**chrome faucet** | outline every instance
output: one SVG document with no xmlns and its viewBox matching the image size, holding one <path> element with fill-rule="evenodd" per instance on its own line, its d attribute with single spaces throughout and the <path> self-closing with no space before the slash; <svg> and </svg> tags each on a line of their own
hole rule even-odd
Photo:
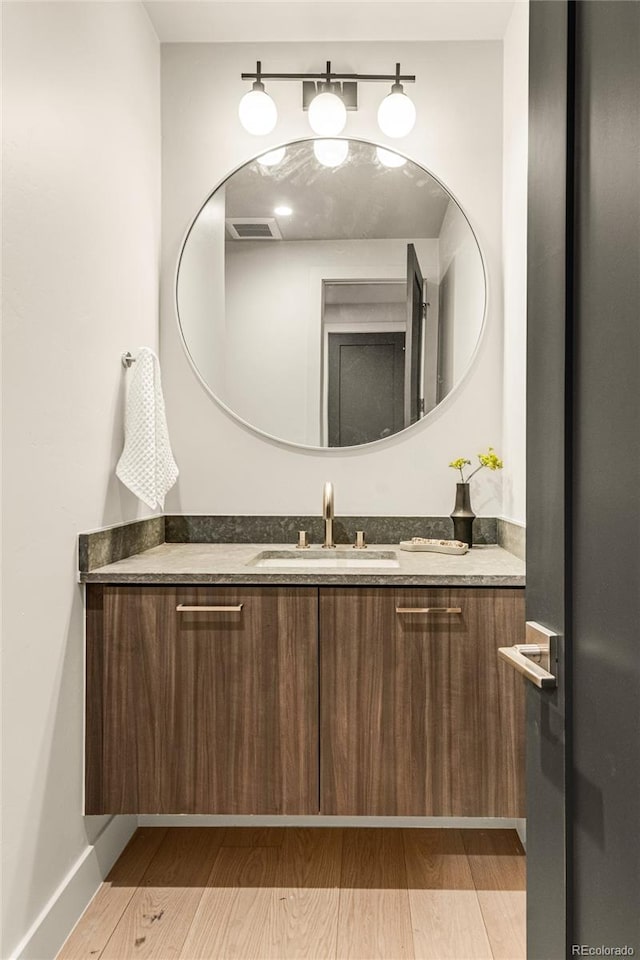
<svg viewBox="0 0 640 960">
<path fill-rule="evenodd" d="M 335 548 L 335 544 L 333 540 L 334 501 L 334 494 L 332 482 L 328 481 L 324 484 L 323 497 L 323 515 L 325 530 L 323 548 Z"/>
</svg>

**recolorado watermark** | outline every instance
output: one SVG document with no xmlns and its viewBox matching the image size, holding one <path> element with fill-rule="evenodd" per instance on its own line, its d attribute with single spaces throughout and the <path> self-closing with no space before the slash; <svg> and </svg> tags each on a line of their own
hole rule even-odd
<svg viewBox="0 0 640 960">
<path fill-rule="evenodd" d="M 618 946 L 609 946 L 605 945 L 595 946 L 583 944 L 573 944 L 571 948 L 571 955 L 583 957 L 631 957 L 635 955 L 634 947 L 628 945 Z"/>
</svg>

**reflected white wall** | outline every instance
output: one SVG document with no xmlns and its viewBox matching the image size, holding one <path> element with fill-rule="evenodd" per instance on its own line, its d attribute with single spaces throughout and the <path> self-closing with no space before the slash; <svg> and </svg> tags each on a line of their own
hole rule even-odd
<svg viewBox="0 0 640 960">
<path fill-rule="evenodd" d="M 318 241 L 235 241 L 227 244 L 226 267 L 226 379 L 224 389 L 215 389 L 222 400 L 246 421 L 272 435 L 302 444 L 321 445 L 322 349 L 322 282 L 328 280 L 406 280 L 407 240 L 392 240 Z M 425 277 L 438 277 L 438 242 L 434 240 L 417 240 L 415 246 Z M 211 380 L 212 385 L 223 381 Z"/>
<path fill-rule="evenodd" d="M 440 326 L 444 343 L 441 356 L 445 379 L 443 395 L 447 394 L 463 376 L 470 362 L 478 340 L 483 320 L 485 295 L 485 281 L 482 263 L 477 244 L 466 219 L 457 204 L 450 202 L 444 217 L 439 239 L 440 279 Z"/>
<path fill-rule="evenodd" d="M 180 266 L 180 283 L 178 287 L 178 308 L 182 330 L 189 350 L 206 382 L 216 385 L 224 396 L 226 371 L 225 358 L 226 331 L 225 314 L 225 189 L 223 185 L 208 201 L 194 223 L 184 248 Z"/>
</svg>

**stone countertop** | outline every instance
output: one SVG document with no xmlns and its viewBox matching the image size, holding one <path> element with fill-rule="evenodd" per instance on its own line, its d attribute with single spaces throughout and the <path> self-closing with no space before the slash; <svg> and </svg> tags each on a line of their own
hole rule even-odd
<svg viewBox="0 0 640 960">
<path fill-rule="evenodd" d="M 394 550 L 400 565 L 394 568 L 368 568 L 366 559 L 360 567 L 352 567 L 342 570 L 318 567 L 313 569 L 260 567 L 250 565 L 256 555 L 267 550 L 293 550 L 292 544 L 165 543 L 119 561 L 80 574 L 80 582 L 112 584 L 169 584 L 192 583 L 232 584 L 383 585 L 448 586 L 506 586 L 525 587 L 525 563 L 498 545 L 476 545 L 464 555 L 458 556 L 427 552 L 402 551 L 397 544 L 369 544 L 369 550 Z M 358 555 L 351 547 L 345 546 L 331 552 L 331 557 L 342 556 L 352 560 Z"/>
</svg>

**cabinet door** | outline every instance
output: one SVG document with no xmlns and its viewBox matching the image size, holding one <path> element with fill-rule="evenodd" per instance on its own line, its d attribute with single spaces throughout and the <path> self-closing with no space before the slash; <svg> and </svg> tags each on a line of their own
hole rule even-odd
<svg viewBox="0 0 640 960">
<path fill-rule="evenodd" d="M 322 588 L 320 604 L 321 724 L 321 813 L 339 815 L 523 816 L 523 695 L 521 679 L 497 658 L 497 647 L 524 639 L 524 591 L 520 589 Z"/>
<path fill-rule="evenodd" d="M 317 590 L 301 588 L 165 587 L 104 587 L 101 602 L 95 594 L 89 601 L 87 677 L 88 681 L 86 813 L 186 813 L 305 814 L 318 812 L 317 649 Z"/>
</svg>

